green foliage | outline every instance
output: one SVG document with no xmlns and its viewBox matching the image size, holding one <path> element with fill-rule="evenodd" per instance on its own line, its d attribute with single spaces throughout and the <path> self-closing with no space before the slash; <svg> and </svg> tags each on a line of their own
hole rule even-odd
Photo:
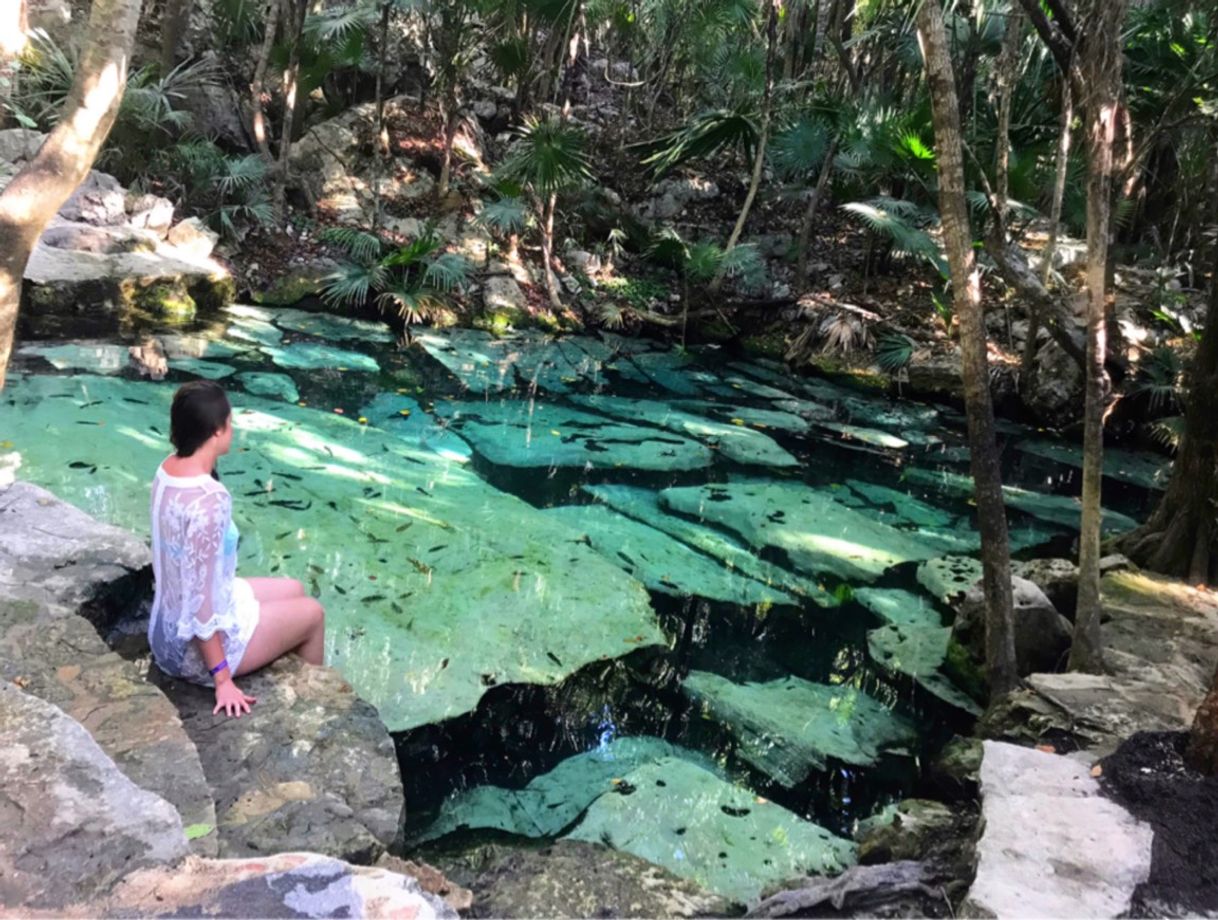
<svg viewBox="0 0 1218 920">
<path fill-rule="evenodd" d="M 1131 396 L 1145 398 L 1152 413 L 1178 410 L 1183 403 L 1185 372 L 1184 360 L 1178 350 L 1167 346 L 1161 346 L 1153 351 L 1150 356 L 1142 361 L 1129 392 Z"/>
<path fill-rule="evenodd" d="M 716 110 L 701 113 L 680 129 L 655 140 L 635 145 L 631 149 L 642 156 L 643 163 L 651 169 L 657 178 L 662 176 L 688 161 L 708 158 L 720 153 L 738 152 L 746 160 L 752 157 L 759 139 L 759 130 L 754 116 L 740 111 Z"/>
<path fill-rule="evenodd" d="M 541 118 L 529 117 L 519 133 L 498 173 L 500 178 L 519 183 L 540 199 L 567 191 L 592 178 L 590 163 L 585 148 L 586 141 L 582 131 L 553 117 Z"/>
<path fill-rule="evenodd" d="M 822 168 L 831 143 L 832 127 L 825 118 L 815 115 L 800 118 L 776 134 L 770 149 L 770 158 L 779 175 L 788 179 L 806 179 L 819 173 Z"/>
<path fill-rule="evenodd" d="M 670 292 L 668 287 L 654 280 L 644 278 L 620 276 L 607 279 L 600 284 L 601 288 L 619 300 L 624 301 L 635 311 L 650 311 L 656 302 L 666 302 Z M 615 318 L 620 326 L 620 309 Z"/>
<path fill-rule="evenodd" d="M 422 236 L 406 245 L 393 247 L 374 234 L 350 228 L 329 228 L 320 235 L 322 240 L 345 251 L 351 257 L 323 280 L 322 299 L 331 306 L 349 308 L 374 300 L 380 309 L 393 308 L 408 324 L 421 323 L 451 305 L 452 295 L 467 287 L 471 266 L 463 256 L 443 251 L 443 240 L 429 228 Z"/>
<path fill-rule="evenodd" d="M 937 221 L 937 215 L 930 210 L 908 201 L 882 197 L 877 197 L 867 201 L 851 202 L 844 205 L 842 209 L 857 218 L 873 233 L 891 242 L 893 254 L 900 256 L 910 256 L 926 260 L 945 278 L 948 274 L 948 267 L 938 244 L 925 228 Z"/>
<path fill-rule="evenodd" d="M 505 196 L 495 200 L 485 202 L 477 218 L 477 223 L 492 232 L 501 235 L 519 234 L 525 230 L 529 220 L 528 211 L 524 203 L 519 197 Z"/>
<path fill-rule="evenodd" d="M 875 355 L 876 364 L 887 373 L 894 374 L 908 366 L 911 361 L 916 344 L 912 339 L 903 334 L 889 331 L 881 334 L 877 340 Z"/>
<path fill-rule="evenodd" d="M 189 208 L 202 215 L 213 228 L 230 238 L 239 236 L 244 227 L 268 224 L 272 219 L 272 210 L 268 197 L 268 169 L 264 159 L 257 155 L 229 156 L 213 142 L 200 138 L 192 138 L 155 152 L 149 167 L 150 172 L 158 177 L 163 191 L 185 202 Z"/>
<path fill-rule="evenodd" d="M 645 253 L 656 263 L 675 269 L 695 285 L 707 285 L 720 275 L 730 280 L 742 291 L 755 291 L 764 284 L 766 273 L 765 261 L 753 244 L 741 244 L 728 253 L 719 244 L 710 241 L 688 242 L 673 228 L 663 228 L 655 236 Z"/>
</svg>

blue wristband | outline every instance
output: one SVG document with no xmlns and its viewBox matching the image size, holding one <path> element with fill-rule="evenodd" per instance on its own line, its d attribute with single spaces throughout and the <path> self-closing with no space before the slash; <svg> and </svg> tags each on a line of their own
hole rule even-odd
<svg viewBox="0 0 1218 920">
<path fill-rule="evenodd" d="M 209 674 L 214 677 L 220 671 L 228 667 L 227 659 L 225 658 L 214 667 L 210 669 Z"/>
</svg>

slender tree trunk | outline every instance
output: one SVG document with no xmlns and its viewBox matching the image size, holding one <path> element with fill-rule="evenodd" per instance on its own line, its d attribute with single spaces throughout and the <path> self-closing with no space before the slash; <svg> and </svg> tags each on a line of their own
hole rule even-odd
<svg viewBox="0 0 1218 920">
<path fill-rule="evenodd" d="M 386 0 L 382 3 L 378 33 L 378 59 L 375 88 L 375 127 L 376 135 L 373 145 L 373 158 L 372 171 L 374 205 L 373 216 L 373 232 L 379 231 L 383 220 L 383 197 L 381 193 L 383 179 L 390 153 L 388 132 L 385 121 L 385 90 L 391 4 Z"/>
<path fill-rule="evenodd" d="M 1042 283 L 1048 288 L 1052 275 L 1064 206 L 1064 202 L 1068 173 L 1074 115 L 1074 96 L 1071 80 L 1065 79 L 1062 86 L 1062 120 L 1055 169 L 1055 178 L 1050 220 L 1050 235 L 1046 246 L 1042 268 Z"/>
<path fill-rule="evenodd" d="M 1088 187 L 1088 270 L 1087 339 L 1084 426 L 1084 456 L 1080 542 L 1078 602 L 1069 665 L 1072 670 L 1098 672 L 1104 667 L 1100 627 L 1101 488 L 1103 455 L 1103 423 L 1110 386 L 1106 373 L 1108 270 L 1115 145 L 1119 118 L 1123 56 L 1120 35 L 1129 0 L 1094 0 L 1086 25 L 1081 64 L 1089 91 L 1086 102 L 1090 167 Z"/>
<path fill-rule="evenodd" d="M 933 110 L 940 185 L 940 210 L 952 280 L 956 314 L 960 323 L 961 353 L 972 467 L 982 548 L 983 586 L 986 603 L 986 662 L 992 701 L 1009 694 L 1017 685 L 1014 643 L 1009 545 L 989 383 L 986 335 L 981 300 L 980 275 L 973 246 L 966 195 L 962 138 L 958 103 L 947 36 L 939 0 L 925 0 L 918 14 L 917 26 L 925 60 Z"/>
<path fill-rule="evenodd" d="M 542 240 L 544 277 L 547 292 L 551 306 L 557 310 L 562 308 L 562 303 L 559 291 L 558 281 L 553 269 L 553 245 L 557 195 L 551 194 L 545 204 L 543 215 Z"/>
<path fill-rule="evenodd" d="M 269 0 L 265 13 L 263 42 L 260 48 L 251 85 L 252 117 L 253 136 L 260 151 L 268 164 L 273 164 L 274 160 L 269 141 L 263 99 L 266 73 L 278 28 L 283 0 Z"/>
<path fill-rule="evenodd" d="M 460 111 L 455 99 L 447 101 L 445 105 L 442 166 L 439 180 L 437 186 L 437 198 L 442 201 L 448 194 L 451 178 L 453 151 L 456 135 L 460 125 Z"/>
<path fill-rule="evenodd" d="M 767 0 L 768 8 L 766 31 L 767 35 L 767 50 L 765 74 L 765 86 L 762 104 L 760 134 L 749 187 L 739 216 L 724 249 L 725 257 L 732 252 L 740 240 L 759 190 L 764 173 L 765 159 L 771 124 L 775 74 L 779 0 Z M 721 266 L 707 289 L 713 296 L 720 290 L 725 274 L 725 267 Z"/>
<path fill-rule="evenodd" d="M 811 237 L 817 214 L 832 175 L 839 139 L 835 136 L 828 147 L 816 185 L 809 200 L 802 222 L 798 245 L 797 279 L 799 287 L 803 289 L 807 287 Z"/>
<path fill-rule="evenodd" d="M 1121 549 L 1140 565 L 1196 583 L 1218 584 L 1218 525 L 1215 521 L 1218 507 L 1218 159 L 1214 159 L 1212 176 L 1213 230 L 1212 269 L 1209 304 L 1202 339 L 1190 370 L 1185 417 L 1185 430 L 1168 488 L 1154 513 L 1144 525 L 1122 538 Z M 1212 131 L 1213 144 L 1218 148 L 1218 128 Z"/>
<path fill-rule="evenodd" d="M 284 0 L 287 6 L 286 35 L 290 42 L 289 60 L 284 75 L 284 102 L 279 155 L 272 192 L 272 205 L 275 223 L 282 225 L 286 210 L 286 192 L 295 122 L 299 72 L 300 47 L 307 6 L 306 0 Z"/>
<path fill-rule="evenodd" d="M 9 0 L 0 3 L 0 128 L 4 127 L 6 119 L 5 106 L 13 94 L 17 71 L 14 65 L 18 57 L 25 49 L 28 39 L 28 28 L 26 0 Z"/>
<path fill-rule="evenodd" d="M 14 338 L 25 267 L 42 230 L 86 176 L 114 122 L 124 92 L 141 3 L 137 0 L 93 0 L 86 33 L 87 41 L 81 53 L 73 83 L 60 118 L 37 154 L 0 193 L 0 385 L 2 389 Z"/>
<path fill-rule="evenodd" d="M 999 219 L 1005 229 L 1009 209 L 1010 187 L 1010 130 L 1013 93 L 1018 80 L 1023 31 L 1023 19 L 1018 8 L 1013 6 L 1008 16 L 1002 50 L 996 69 L 996 81 L 999 93 L 998 112 L 998 129 L 995 158 L 995 183 Z"/>
<path fill-rule="evenodd" d="M 160 65 L 162 75 L 168 74 L 174 67 L 180 46 L 188 28 L 193 5 L 192 0 L 166 0 L 163 15 L 161 33 Z"/>
</svg>

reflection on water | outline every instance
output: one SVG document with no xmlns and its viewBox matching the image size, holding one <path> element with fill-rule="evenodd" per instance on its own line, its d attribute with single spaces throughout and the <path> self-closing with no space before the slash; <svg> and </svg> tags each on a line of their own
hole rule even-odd
<svg viewBox="0 0 1218 920">
<path fill-rule="evenodd" d="M 477 331 L 424 332 L 415 347 L 400 350 L 385 327 L 317 314 L 236 307 L 224 340 L 177 335 L 168 340 L 173 371 L 165 383 L 140 382 L 115 359 L 116 343 L 37 343 L 21 350 L 0 405 L 0 451 L 19 454 L 21 474 L 106 520 L 147 533 L 147 480 L 167 451 L 167 407 L 175 385 L 199 372 L 225 380 L 237 411 L 235 446 L 221 467 L 243 536 L 239 563 L 243 572 L 298 576 L 328 606 L 328 656 L 395 731 L 407 789 L 411 839 L 430 848 L 459 848 L 489 833 L 539 838 L 570 836 L 633 852 L 731 897 L 751 898 L 762 881 L 849 864 L 852 823 L 915 789 L 919 761 L 972 718 L 976 688 L 947 664 L 948 614 L 921 583 L 952 566 L 919 567 L 936 557 L 977 554 L 963 420 L 954 410 L 902 402 L 820 379 L 794 379 L 775 366 L 615 337 L 494 339 Z M 1016 549 L 1069 548 L 1079 476 L 1074 449 L 1006 425 L 1003 459 Z M 1160 457 L 1117 454 L 1105 486 L 1113 527 L 1143 511 L 1163 477 Z"/>
</svg>

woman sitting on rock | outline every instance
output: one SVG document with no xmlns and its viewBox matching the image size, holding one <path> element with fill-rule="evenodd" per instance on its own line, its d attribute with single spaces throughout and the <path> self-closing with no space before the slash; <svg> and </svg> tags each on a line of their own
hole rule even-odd
<svg viewBox="0 0 1218 920">
<path fill-rule="evenodd" d="M 152 491 L 151 517 L 155 592 L 148 635 L 155 662 L 164 672 L 205 686 L 215 684 L 215 714 L 222 710 L 231 716 L 248 712 L 255 698 L 242 693 L 232 677 L 247 674 L 294 650 L 312 664 L 322 664 L 324 651 L 324 609 L 295 578 L 235 578 L 238 532 L 232 520 L 232 498 L 216 473 L 217 458 L 229 452 L 232 438 L 232 411 L 223 389 L 211 380 L 186 383 L 176 392 L 171 409 L 170 439 L 177 451 L 157 468 Z"/>
</svg>

